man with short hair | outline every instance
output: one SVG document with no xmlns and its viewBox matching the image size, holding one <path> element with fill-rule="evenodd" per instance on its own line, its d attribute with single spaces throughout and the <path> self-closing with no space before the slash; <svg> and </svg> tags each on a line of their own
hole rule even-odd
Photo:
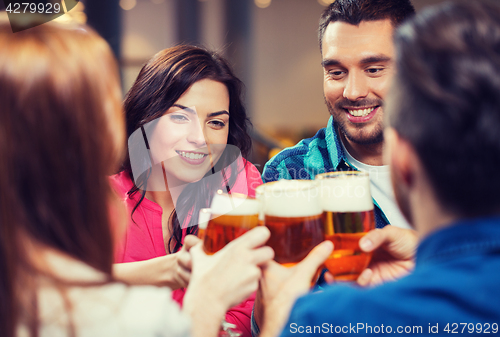
<svg viewBox="0 0 500 337">
<path fill-rule="evenodd" d="M 383 110 L 384 100 L 395 72 L 393 64 L 394 53 L 393 36 L 394 30 L 406 19 L 413 16 L 415 12 L 410 0 L 335 0 L 321 15 L 318 35 L 324 73 L 324 95 L 326 104 L 331 115 L 327 127 L 318 131 L 314 137 L 303 140 L 293 147 L 285 149 L 270 160 L 265 166 L 262 178 L 265 183 L 281 179 L 314 179 L 315 175 L 320 173 L 343 170 L 361 170 L 369 173 L 371 183 L 370 187 L 375 206 L 374 210 L 377 229 L 390 224 L 404 228 L 411 228 L 397 207 L 391 185 L 389 167 L 383 164 L 382 151 L 384 143 L 383 134 Z M 258 292 L 252 315 L 252 332 L 254 336 L 258 334 L 262 316 L 262 304 Z M 405 265 L 398 270 L 398 275 L 407 272 L 414 262 L 408 261 L 410 266 Z M 363 273 L 359 284 L 375 282 Z M 319 283 L 324 283 L 321 277 Z"/>
<path fill-rule="evenodd" d="M 410 228 L 397 208 L 390 184 L 389 169 L 382 161 L 384 100 L 394 74 L 393 59 L 394 54 L 393 37 L 394 29 L 406 19 L 414 14 L 414 9 L 409 0 L 338 0 L 328 6 L 321 16 L 319 30 L 319 40 L 324 72 L 324 98 L 331 116 L 326 128 L 320 129 L 314 137 L 303 140 L 293 147 L 283 150 L 266 164 L 262 178 L 266 182 L 282 179 L 314 179 L 316 174 L 340 170 L 360 170 L 370 172 L 371 190 L 375 206 L 376 224 L 379 229 L 389 223 L 404 228 Z"/>
<path fill-rule="evenodd" d="M 486 0 L 476 0 L 467 2 L 447 3 L 427 10 L 399 28 L 396 37 L 396 75 L 385 112 L 389 127 L 385 130 L 386 156 L 391 168 L 391 175 L 397 202 L 405 216 L 420 235 L 414 272 L 403 278 L 369 289 L 338 285 L 329 287 L 320 293 L 306 295 L 295 302 L 296 295 L 309 289 L 309 281 L 316 269 L 331 252 L 332 246 L 329 242 L 322 243 L 292 271 L 272 262 L 265 268 L 261 286 L 266 305 L 262 336 L 273 336 L 284 327 L 281 336 L 332 334 L 336 333 L 433 335 L 498 333 L 500 321 L 500 182 L 498 175 L 500 159 L 500 5 Z"/>
</svg>

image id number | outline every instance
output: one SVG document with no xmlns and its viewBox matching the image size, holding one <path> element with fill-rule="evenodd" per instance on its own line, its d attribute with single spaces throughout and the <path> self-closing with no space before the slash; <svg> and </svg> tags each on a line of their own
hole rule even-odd
<svg viewBox="0 0 500 337">
<path fill-rule="evenodd" d="M 9 3 L 6 9 L 6 12 L 13 14 L 30 13 L 35 14 L 33 13 L 46 14 L 56 14 L 60 13 L 61 9 L 60 3 L 34 3 L 25 2 L 21 3 Z"/>
<path fill-rule="evenodd" d="M 443 330 L 448 333 L 461 333 L 459 334 L 468 333 L 483 333 L 487 334 L 490 333 L 498 333 L 498 323 L 489 324 L 491 323 L 483 323 L 485 324 L 479 323 L 475 324 L 471 323 L 448 323 Z"/>
</svg>

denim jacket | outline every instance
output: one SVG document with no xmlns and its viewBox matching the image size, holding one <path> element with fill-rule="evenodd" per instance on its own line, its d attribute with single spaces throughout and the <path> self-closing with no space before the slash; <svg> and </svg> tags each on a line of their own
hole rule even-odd
<svg viewBox="0 0 500 337">
<path fill-rule="evenodd" d="M 372 335 L 382 333 L 401 333 L 419 336 L 449 335 L 455 333 L 471 335 L 471 334 L 498 333 L 500 321 L 500 217 L 486 218 L 460 221 L 433 233 L 422 241 L 417 249 L 415 270 L 409 275 L 397 281 L 388 283 L 374 288 L 362 288 L 334 285 L 328 287 L 321 293 L 308 294 L 297 301 L 281 336 L 337 334 L 357 334 Z"/>
</svg>

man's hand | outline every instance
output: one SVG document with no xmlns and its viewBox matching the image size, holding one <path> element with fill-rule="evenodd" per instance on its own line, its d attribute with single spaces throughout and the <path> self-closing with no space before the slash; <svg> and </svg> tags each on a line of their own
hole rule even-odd
<svg viewBox="0 0 500 337">
<path fill-rule="evenodd" d="M 331 253 L 333 249 L 333 244 L 329 241 L 325 241 L 314 248 L 305 259 L 292 268 L 287 268 L 280 265 L 274 261 L 269 261 L 263 268 L 263 274 L 257 294 L 254 310 L 254 315 L 263 317 L 262 322 L 256 321 L 262 324 L 261 337 L 277 336 L 285 324 L 291 311 L 293 305 L 296 299 L 310 290 L 312 280 L 318 269 Z"/>
<path fill-rule="evenodd" d="M 415 253 L 418 242 L 418 234 L 413 230 L 400 228 L 389 225 L 381 229 L 376 229 L 369 232 L 360 240 L 359 245 L 361 249 L 366 252 L 373 252 L 373 256 L 369 266 L 362 272 L 357 281 L 360 286 L 373 286 L 398 279 L 406 275 L 412 271 L 415 265 L 414 260 Z"/>
</svg>

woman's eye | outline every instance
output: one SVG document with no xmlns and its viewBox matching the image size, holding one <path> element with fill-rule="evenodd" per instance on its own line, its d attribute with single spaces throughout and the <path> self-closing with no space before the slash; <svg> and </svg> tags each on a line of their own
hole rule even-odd
<svg viewBox="0 0 500 337">
<path fill-rule="evenodd" d="M 187 116 L 175 114 L 171 114 L 170 117 L 171 120 L 175 122 L 186 122 L 190 120 L 186 117 Z"/>
<path fill-rule="evenodd" d="M 225 127 L 226 125 L 227 124 L 221 121 L 215 120 L 209 122 L 210 126 L 211 126 L 216 129 L 221 129 Z"/>
</svg>

